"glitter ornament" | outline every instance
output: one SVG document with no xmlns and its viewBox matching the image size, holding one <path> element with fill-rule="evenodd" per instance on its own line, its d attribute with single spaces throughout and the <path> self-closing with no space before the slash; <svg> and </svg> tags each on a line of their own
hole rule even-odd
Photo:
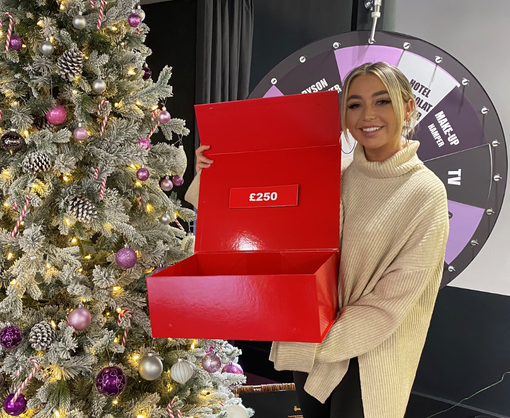
<svg viewBox="0 0 510 418">
<path fill-rule="evenodd" d="M 202 365 L 203 369 L 210 373 L 214 373 L 221 369 L 222 362 L 221 364 L 221 359 L 214 353 L 208 353 L 203 357 L 202 361 Z"/>
<path fill-rule="evenodd" d="M 165 124 L 169 122 L 171 118 L 171 117 L 170 113 L 166 110 L 166 107 L 163 107 L 161 111 L 158 116 L 158 120 L 161 124 Z"/>
<path fill-rule="evenodd" d="M 13 35 L 11 38 L 10 43 L 10 48 L 14 50 L 20 50 L 22 47 L 23 43 L 22 39 L 18 36 L 17 35 Z"/>
<path fill-rule="evenodd" d="M 181 186 L 184 182 L 184 180 L 178 175 L 174 175 L 172 178 L 172 183 L 176 186 Z"/>
<path fill-rule="evenodd" d="M 57 105 L 49 110 L 46 114 L 46 118 L 50 123 L 54 125 L 58 125 L 64 122 L 66 119 L 67 114 L 65 109 L 62 105 L 58 104 Z"/>
<path fill-rule="evenodd" d="M 134 13 L 134 12 L 130 14 L 128 18 L 128 22 L 131 27 L 135 28 L 139 27 L 142 21 L 141 17 L 136 13 Z"/>
<path fill-rule="evenodd" d="M 104 396 L 111 397 L 115 397 L 122 393 L 126 387 L 127 383 L 127 377 L 120 367 L 110 365 L 110 366 L 105 368 L 100 371 L 96 378 L 95 383 L 98 392 Z"/>
<path fill-rule="evenodd" d="M 245 407 L 241 405 L 229 405 L 226 409 L 227 414 L 227 418 L 247 418 L 250 416 L 249 415 Z"/>
<path fill-rule="evenodd" d="M 151 145 L 149 139 L 145 138 L 140 138 L 138 142 L 138 143 L 142 149 L 149 150 Z"/>
<path fill-rule="evenodd" d="M 84 128 L 83 128 L 81 123 L 79 123 L 78 127 L 73 131 L 73 135 L 76 140 L 81 142 L 82 141 L 86 140 L 88 137 L 88 131 Z"/>
<path fill-rule="evenodd" d="M 151 76 L 152 72 L 149 67 L 145 66 L 143 69 L 144 73 L 142 77 L 143 79 L 144 80 L 148 80 Z"/>
<path fill-rule="evenodd" d="M 115 259 L 116 264 L 123 269 L 129 269 L 135 266 L 137 260 L 137 256 L 136 252 L 132 249 L 128 247 L 124 247 L 119 250 L 116 254 Z"/>
<path fill-rule="evenodd" d="M 23 339 L 23 335 L 20 329 L 16 326 L 12 326 L 7 323 L 7 326 L 0 331 L 0 344 L 5 350 L 13 349 L 17 348 L 21 343 Z"/>
<path fill-rule="evenodd" d="M 164 178 L 166 179 L 161 180 L 160 185 L 161 189 L 164 191 L 171 191 L 173 187 L 173 184 L 169 177 Z"/>
<path fill-rule="evenodd" d="M 47 39 L 43 42 L 40 47 L 40 50 L 43 55 L 48 56 L 52 55 L 54 51 L 54 47 L 52 43 Z"/>
<path fill-rule="evenodd" d="M 15 393 L 8 395 L 3 404 L 3 408 L 6 413 L 12 416 L 18 416 L 22 414 L 26 409 L 27 402 L 23 394 L 20 394 L 16 400 L 17 401 L 13 401 Z"/>
<path fill-rule="evenodd" d="M 244 373 L 243 370 L 239 364 L 235 363 L 228 363 L 230 364 L 225 365 L 222 370 L 222 373 L 229 373 L 238 374 L 242 375 Z"/>
<path fill-rule="evenodd" d="M 4 148 L 12 154 L 13 153 L 21 150 L 25 148 L 26 143 L 24 138 L 18 133 L 14 130 L 11 129 L 10 131 L 6 133 L 1 137 L 1 141 Z"/>
<path fill-rule="evenodd" d="M 67 320 L 69 325 L 73 327 L 75 330 L 80 331 L 85 329 L 89 327 L 91 323 L 92 318 L 90 312 L 80 304 L 78 308 L 74 309 L 68 316 Z"/>
<path fill-rule="evenodd" d="M 181 384 L 185 384 L 189 380 L 193 374 L 193 367 L 189 362 L 185 360 L 179 359 L 171 368 L 170 373 L 173 380 Z"/>
<path fill-rule="evenodd" d="M 172 222 L 174 222 L 176 218 L 175 215 L 173 217 L 170 213 L 166 212 L 168 213 L 163 214 L 160 219 L 163 224 L 168 225 Z"/>
<path fill-rule="evenodd" d="M 137 179 L 141 181 L 145 181 L 149 179 L 150 175 L 150 173 L 148 169 L 143 167 L 139 169 L 138 168 L 136 175 Z"/>
<path fill-rule="evenodd" d="M 139 373 L 142 378 L 146 380 L 151 381 L 156 379 L 162 375 L 163 369 L 163 364 L 160 358 L 156 356 L 150 353 L 139 361 Z"/>
<path fill-rule="evenodd" d="M 78 15 L 74 17 L 73 22 L 73 26 L 77 29 L 81 30 L 85 28 L 87 22 L 86 21 L 85 17 L 83 17 L 81 12 L 80 11 Z"/>
<path fill-rule="evenodd" d="M 102 93 L 107 87 L 106 83 L 100 77 L 93 82 L 92 87 L 93 91 L 98 94 Z"/>
</svg>

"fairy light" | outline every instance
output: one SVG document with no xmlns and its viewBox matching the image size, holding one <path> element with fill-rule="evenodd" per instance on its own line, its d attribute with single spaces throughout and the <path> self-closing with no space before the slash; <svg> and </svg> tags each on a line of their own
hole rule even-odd
<svg viewBox="0 0 510 418">
<path fill-rule="evenodd" d="M 121 44 L 119 45 L 124 46 L 125 44 L 125 42 L 121 42 Z"/>
<path fill-rule="evenodd" d="M 118 403 L 118 399 L 114 399 L 112 402 L 113 405 L 117 405 Z"/>
<path fill-rule="evenodd" d="M 5 168 L 2 172 L 2 175 L 8 177 L 10 174 L 10 170 L 6 169 Z"/>
<path fill-rule="evenodd" d="M 119 307 L 119 308 L 116 309 L 116 312 L 119 313 L 123 310 Z"/>
<path fill-rule="evenodd" d="M 46 266 L 47 269 L 50 269 L 52 267 L 51 264 L 47 263 Z"/>
<path fill-rule="evenodd" d="M 38 26 L 43 27 L 44 25 L 43 21 L 41 18 L 37 23 Z"/>
<path fill-rule="evenodd" d="M 71 179 L 66 175 L 64 175 L 63 178 L 64 182 L 67 182 Z"/>
<path fill-rule="evenodd" d="M 197 341 L 193 340 L 190 348 L 192 349 L 190 350 L 194 350 L 196 347 L 196 342 Z"/>
<path fill-rule="evenodd" d="M 60 418 L 60 414 L 58 410 L 56 410 L 54 411 L 54 415 L 56 418 Z"/>
<path fill-rule="evenodd" d="M 76 90 L 72 90 L 73 95 L 77 95 L 78 93 L 78 91 Z"/>
<path fill-rule="evenodd" d="M 51 43 L 52 42 L 54 41 L 54 37 L 52 34 L 49 39 Z"/>
<path fill-rule="evenodd" d="M 153 105 L 151 109 L 154 110 L 158 109 L 159 106 L 156 104 L 154 105 Z"/>
<path fill-rule="evenodd" d="M 64 218 L 64 220 L 68 227 L 69 226 L 71 225 L 71 221 L 67 218 Z"/>
<path fill-rule="evenodd" d="M 138 168 L 133 164 L 132 164 L 129 166 L 133 169 L 134 169 Z"/>
<path fill-rule="evenodd" d="M 128 70 L 128 75 L 134 75 L 136 73 L 132 68 Z"/>
<path fill-rule="evenodd" d="M 55 321 L 52 320 L 51 322 L 51 326 L 54 328 L 56 328 L 56 324 Z"/>
<path fill-rule="evenodd" d="M 91 255 L 88 255 L 83 258 L 87 259 L 91 259 Z"/>
<path fill-rule="evenodd" d="M 7 256 L 7 260 L 11 260 L 13 257 L 14 256 L 13 253 L 9 252 Z"/>
<path fill-rule="evenodd" d="M 75 237 L 73 237 L 71 241 L 72 244 L 76 244 L 78 241 L 79 240 Z"/>
<path fill-rule="evenodd" d="M 60 6 L 60 10 L 64 10 L 65 8 L 64 4 L 62 3 Z"/>
<path fill-rule="evenodd" d="M 139 354 L 135 354 L 134 356 L 133 354 L 133 360 L 135 360 L 135 361 L 139 359 L 140 357 L 140 355 Z"/>
<path fill-rule="evenodd" d="M 4 207 L 8 208 L 10 206 L 8 202 L 6 202 L 8 201 L 4 202 L 3 206 L 4 204 Z"/>
<path fill-rule="evenodd" d="M 115 26 L 113 26 L 112 25 L 111 30 L 115 32 L 116 31 L 119 29 Z"/>
<path fill-rule="evenodd" d="M 145 418 L 145 416 L 141 414 L 139 414 L 138 413 L 137 418 Z"/>
<path fill-rule="evenodd" d="M 143 104 L 138 100 L 137 99 L 136 104 L 139 106 Z"/>
<path fill-rule="evenodd" d="M 142 185 L 143 184 L 139 181 L 136 181 L 135 186 L 137 187 L 141 187 Z"/>
<path fill-rule="evenodd" d="M 19 102 L 17 101 L 15 101 L 11 104 L 14 106 L 18 106 L 19 104 Z"/>
<path fill-rule="evenodd" d="M 13 286 L 17 283 L 16 279 L 13 279 L 10 283 L 10 285 L 14 285 Z"/>
<path fill-rule="evenodd" d="M 24 220 L 23 222 L 22 220 L 20 223 L 21 226 L 24 226 L 25 224 Z"/>
<path fill-rule="evenodd" d="M 114 340 L 115 343 L 118 343 L 119 341 L 118 337 L 117 336 Z"/>
<path fill-rule="evenodd" d="M 116 293 L 117 292 L 121 289 L 119 286 L 114 286 L 113 289 Z"/>
<path fill-rule="evenodd" d="M 27 48 L 26 44 L 22 44 L 22 48 Z"/>
<path fill-rule="evenodd" d="M 120 103 L 116 102 L 115 104 L 114 102 L 114 107 L 118 108 L 120 105 Z"/>
<path fill-rule="evenodd" d="M 79 268 L 77 271 L 81 273 L 83 270 L 83 268 Z"/>
<path fill-rule="evenodd" d="M 151 212 L 153 208 L 152 205 L 148 204 L 147 203 L 146 208 L 147 212 Z"/>
<path fill-rule="evenodd" d="M 25 137 L 27 137 L 29 134 L 28 130 L 26 130 L 23 132 Z"/>
</svg>

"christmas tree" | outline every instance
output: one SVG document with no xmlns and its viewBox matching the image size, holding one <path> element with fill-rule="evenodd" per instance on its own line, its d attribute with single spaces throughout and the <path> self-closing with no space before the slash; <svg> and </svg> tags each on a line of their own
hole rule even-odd
<svg viewBox="0 0 510 418">
<path fill-rule="evenodd" d="M 172 118 L 163 105 L 173 92 L 169 84 L 172 69 L 166 66 L 154 82 L 145 61 L 152 51 L 143 44 L 149 29 L 143 22 L 144 14 L 135 0 L 3 0 L 0 4 L 1 33 L 0 76 L 0 270 L 0 323 L 1 395 L 5 414 L 41 418 L 124 417 L 128 418 L 191 417 L 240 417 L 249 415 L 232 393 L 232 386 L 245 381 L 236 359 L 240 351 L 223 340 L 152 339 L 147 305 L 145 275 L 186 258 L 193 250 L 193 238 L 178 221 L 192 222 L 195 212 L 182 207 L 175 194 L 164 193 L 181 184 L 187 161 L 181 141 L 189 132 L 183 120 Z M 156 144 L 152 135 L 161 129 L 166 140 Z"/>
</svg>

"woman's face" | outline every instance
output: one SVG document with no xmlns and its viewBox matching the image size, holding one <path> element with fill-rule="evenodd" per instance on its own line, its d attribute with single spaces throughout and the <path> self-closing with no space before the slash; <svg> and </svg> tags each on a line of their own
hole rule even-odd
<svg viewBox="0 0 510 418">
<path fill-rule="evenodd" d="M 352 81 L 348 92 L 346 116 L 346 125 L 352 136 L 364 147 L 366 158 L 370 161 L 385 161 L 403 148 L 401 137 L 402 127 L 397 118 L 388 92 L 384 84 L 376 75 L 360 75 Z M 410 103 L 406 110 L 410 112 Z"/>
</svg>

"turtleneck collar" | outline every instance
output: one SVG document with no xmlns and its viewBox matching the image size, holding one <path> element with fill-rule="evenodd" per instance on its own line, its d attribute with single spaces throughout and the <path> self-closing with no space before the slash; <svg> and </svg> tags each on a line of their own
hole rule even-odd
<svg viewBox="0 0 510 418">
<path fill-rule="evenodd" d="M 369 177 L 378 178 L 390 178 L 399 177 L 407 173 L 413 169 L 418 165 L 423 163 L 419 159 L 416 154 L 420 144 L 418 141 L 411 140 L 404 149 L 398 152 L 388 159 L 382 162 L 371 162 L 366 159 L 364 147 L 358 144 L 355 149 L 353 155 L 353 162 L 357 170 L 358 170 Z"/>
</svg>

